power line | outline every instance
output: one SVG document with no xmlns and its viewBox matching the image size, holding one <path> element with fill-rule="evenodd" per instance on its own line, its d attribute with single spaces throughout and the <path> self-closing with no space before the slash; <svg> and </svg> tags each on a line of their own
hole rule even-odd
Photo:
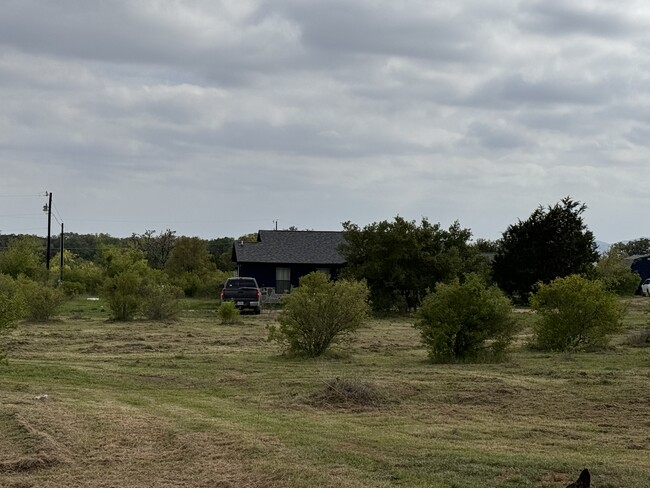
<svg viewBox="0 0 650 488">
<path fill-rule="evenodd" d="M 59 224 L 60 223 L 64 220 L 63 219 L 61 215 L 56 206 L 57 205 L 53 203 L 53 208 L 58 216 L 60 220 Z M 57 221 L 59 221 L 58 219 Z"/>
<path fill-rule="evenodd" d="M 43 192 L 38 194 L 32 194 L 12 195 L 1 195 L 0 193 L 0 198 L 23 198 L 38 197 L 42 197 L 44 196 Z"/>
</svg>

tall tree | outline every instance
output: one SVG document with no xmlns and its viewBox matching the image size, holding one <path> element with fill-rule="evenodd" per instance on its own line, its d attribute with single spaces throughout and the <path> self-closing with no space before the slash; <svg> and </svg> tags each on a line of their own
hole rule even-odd
<svg viewBox="0 0 650 488">
<path fill-rule="evenodd" d="M 467 229 L 463 229 L 457 221 L 447 230 L 442 229 L 440 224 L 431 224 L 425 217 L 419 225 L 414 221 L 408 221 L 398 216 L 392 222 L 386 221 L 370 224 L 363 228 L 349 222 L 343 224 L 344 234 L 346 241 L 341 250 L 347 261 L 346 276 L 353 278 L 366 280 L 370 289 L 372 306 L 375 310 L 386 312 L 393 310 L 403 311 L 417 307 L 428 292 L 433 291 L 437 282 L 448 282 L 470 271 L 476 271 L 478 267 L 487 265 L 468 243 L 472 233 Z"/>
<path fill-rule="evenodd" d="M 214 265 L 211 260 L 206 241 L 198 237 L 179 237 L 176 242 L 170 256 L 166 263 L 166 269 L 171 276 L 177 276 L 186 273 L 195 273 L 199 275 L 203 274 L 214 269 Z"/>
<path fill-rule="evenodd" d="M 142 234 L 132 234 L 131 240 L 136 249 L 143 251 L 150 266 L 156 269 L 164 269 L 167 261 L 173 249 L 176 237 L 174 231 L 168 229 L 156 236 L 156 230 L 147 230 Z"/>
<path fill-rule="evenodd" d="M 548 283 L 556 278 L 576 274 L 587 274 L 598 259 L 597 248 L 593 234 L 584 223 L 582 215 L 587 209 L 586 205 L 573 200 L 568 196 L 553 206 L 544 207 L 539 206 L 528 219 L 509 226 L 504 233 L 492 266 L 494 280 L 503 290 L 515 300 L 521 303 L 527 302 L 530 294 L 537 282 Z"/>
<path fill-rule="evenodd" d="M 235 263 L 232 262 L 232 250 L 234 239 L 230 237 L 223 237 L 214 239 L 208 241 L 207 245 L 213 261 L 216 265 L 218 269 L 225 271 L 231 271 L 235 269 Z"/>
</svg>

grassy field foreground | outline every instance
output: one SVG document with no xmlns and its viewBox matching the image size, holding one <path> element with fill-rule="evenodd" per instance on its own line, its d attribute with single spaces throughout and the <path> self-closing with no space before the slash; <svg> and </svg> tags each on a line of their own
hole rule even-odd
<svg viewBox="0 0 650 488">
<path fill-rule="evenodd" d="M 385 487 L 563 487 L 585 467 L 591 469 L 593 487 L 647 488 L 650 484 L 650 348 L 634 338 L 648 326 L 647 299 L 630 299 L 626 330 L 609 351 L 568 355 L 533 352 L 524 347 L 525 335 L 518 341 L 508 362 L 498 364 L 430 365 L 417 333 L 408 320 L 374 320 L 361 331 L 357 340 L 323 359 L 304 360 L 281 358 L 275 345 L 266 341 L 266 326 L 274 321 L 273 313 L 244 317 L 240 325 L 224 326 L 217 323 L 214 302 L 188 301 L 181 322 L 169 324 L 146 322 L 110 323 L 100 302 L 72 301 L 58 321 L 47 324 L 23 324 L 2 339 L 10 361 L 0 365 L 0 486 L 5 487 Z"/>
</svg>

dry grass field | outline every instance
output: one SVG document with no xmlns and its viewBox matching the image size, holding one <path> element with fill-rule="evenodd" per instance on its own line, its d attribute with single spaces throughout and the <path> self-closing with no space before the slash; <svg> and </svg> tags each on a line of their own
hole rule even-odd
<svg viewBox="0 0 650 488">
<path fill-rule="evenodd" d="M 100 302 L 71 301 L 56 322 L 45 324 L 24 323 L 1 339 L 9 360 L 0 366 L 0 486 L 16 488 L 40 487 L 389 487 L 563 487 L 588 466 L 596 488 L 648 488 L 650 484 L 650 343 L 642 342 L 641 333 L 648 328 L 647 298 L 629 299 L 625 331 L 608 351 L 570 354 L 543 353 L 525 348 L 526 328 L 506 363 L 439 365 L 429 363 L 417 333 L 406 319 L 375 320 L 362 329 L 356 341 L 338 347 L 324 359 L 306 360 L 283 358 L 273 343 L 266 342 L 266 326 L 275 319 L 272 313 L 244 317 L 240 325 L 218 325 L 214 302 L 188 301 L 181 322 L 165 324 L 149 322 L 110 323 Z M 517 315 L 524 324 L 531 316 L 524 311 Z"/>
</svg>

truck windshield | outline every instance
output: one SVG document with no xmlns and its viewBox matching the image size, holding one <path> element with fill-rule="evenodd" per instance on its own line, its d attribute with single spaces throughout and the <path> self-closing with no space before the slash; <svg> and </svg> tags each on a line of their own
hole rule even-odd
<svg viewBox="0 0 650 488">
<path fill-rule="evenodd" d="M 237 289 L 238 288 L 251 287 L 255 288 L 256 284 L 255 280 L 249 279 L 230 279 L 232 280 L 228 280 L 226 284 L 226 288 L 233 288 Z"/>
</svg>

